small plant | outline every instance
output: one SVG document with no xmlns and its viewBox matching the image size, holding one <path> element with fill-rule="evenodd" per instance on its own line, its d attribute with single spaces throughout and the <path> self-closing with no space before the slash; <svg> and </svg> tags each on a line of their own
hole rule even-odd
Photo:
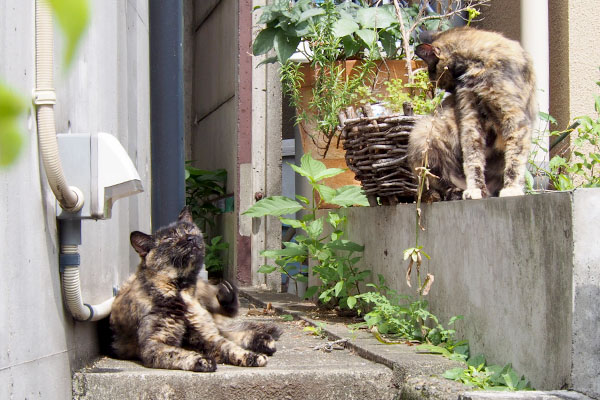
<svg viewBox="0 0 600 400">
<path fill-rule="evenodd" d="M 575 122 L 568 128 L 562 131 L 550 131 L 548 136 L 558 138 L 552 143 L 551 149 L 575 131 L 576 135 L 572 142 L 572 147 L 562 154 L 555 155 L 550 161 L 547 169 L 535 162 L 535 157 L 540 151 L 545 152 L 545 146 L 540 145 L 538 138 L 533 141 L 534 147 L 529 160 L 531 172 L 528 172 L 526 183 L 529 192 L 534 192 L 534 176 L 546 176 L 554 189 L 559 191 L 572 190 L 579 187 L 600 187 L 600 95 L 594 95 L 594 106 L 596 114 L 593 118 L 587 115 L 575 118 Z M 540 118 L 546 121 L 546 130 L 557 123 L 553 117 L 540 111 Z M 600 82 L 595 83 L 600 87 Z"/>
<path fill-rule="evenodd" d="M 253 43 L 254 56 L 263 55 L 274 49 L 275 55 L 262 62 L 279 62 L 281 79 L 284 91 L 290 98 L 292 106 L 298 110 L 296 124 L 312 123 L 317 130 L 310 135 L 321 156 L 326 157 L 334 138 L 338 137 L 338 113 L 344 108 L 350 105 L 362 86 L 371 86 L 377 73 L 378 63 L 385 70 L 385 62 L 377 62 L 384 59 L 413 59 L 413 46 L 418 44 L 418 31 L 423 30 L 442 30 L 450 27 L 450 18 L 468 13 L 470 19 L 476 15 L 476 8 L 490 0 L 450 1 L 445 8 L 431 6 L 429 0 L 402 7 L 397 3 L 384 5 L 379 2 L 366 1 L 356 2 L 328 0 L 319 1 L 303 0 L 292 2 L 285 0 L 275 0 L 271 4 L 256 8 L 262 12 L 258 22 L 262 26 Z M 301 88 L 306 79 L 298 63 L 289 60 L 296 51 L 300 52 L 308 61 L 314 72 L 314 87 L 307 99 L 303 99 Z M 351 59 L 362 60 L 349 70 L 340 61 Z M 408 62 L 408 81 L 413 82 L 412 63 Z"/>
<path fill-rule="evenodd" d="M 210 241 L 210 243 L 207 243 L 205 250 L 205 255 L 204 262 L 206 271 L 210 273 L 218 273 L 224 270 L 224 264 L 222 254 L 222 252 L 229 248 L 229 244 L 221 241 L 223 237 L 219 236 L 214 236 Z"/>
<path fill-rule="evenodd" d="M 325 324 L 321 322 L 315 322 L 315 326 L 306 326 L 303 330 L 303 331 L 308 332 L 313 335 L 319 337 L 324 338 L 328 335 L 324 332 Z"/>
<path fill-rule="evenodd" d="M 363 281 L 370 271 L 362 271 L 355 265 L 361 258 L 364 247 L 345 238 L 344 226 L 346 219 L 335 212 L 329 212 L 326 217 L 317 218 L 317 209 L 324 202 L 342 207 L 348 207 L 354 205 L 369 205 L 365 195 L 358 186 L 345 186 L 338 189 L 334 189 L 322 183 L 323 179 L 330 178 L 344 171 L 338 168 L 326 168 L 322 162 L 313 159 L 308 153 L 301 158 L 301 166 L 291 165 L 295 172 L 305 177 L 312 187 L 312 200 L 297 195 L 297 201 L 283 196 L 273 196 L 260 200 L 242 214 L 254 217 L 276 216 L 284 223 L 303 232 L 295 236 L 295 242 L 283 242 L 283 248 L 263 251 L 261 255 L 274 260 L 275 265 L 262 265 L 258 271 L 267 274 L 277 271 L 288 276 L 297 286 L 297 281 L 307 282 L 308 278 L 296 269 L 296 265 L 314 261 L 313 275 L 318 275 L 322 285 L 309 287 L 305 294 L 305 298 L 310 298 L 318 292 L 320 300 L 323 304 L 351 308 L 357 303 L 354 294 L 360 293 L 359 282 Z M 297 219 L 282 218 L 283 215 L 300 211 L 306 211 L 304 217 Z M 325 235 L 326 223 L 333 232 Z"/>
<path fill-rule="evenodd" d="M 411 104 L 415 114 L 423 115 L 432 113 L 440 104 L 444 96 L 444 92 L 440 91 L 436 94 L 435 86 L 429 79 L 427 71 L 423 69 L 420 69 L 414 73 L 414 79 L 412 83 L 405 83 L 400 79 L 395 79 L 385 82 L 388 94 L 387 98 L 383 99 L 390 110 L 398 112 L 403 110 L 406 102 Z"/>
<path fill-rule="evenodd" d="M 512 368 L 510 363 L 504 366 L 494 365 L 487 366 L 484 355 L 479 355 L 468 360 L 466 368 L 456 368 L 446 371 L 442 376 L 448 379 L 458 381 L 466 385 L 474 388 L 492 390 L 508 390 L 512 391 L 521 390 L 533 390 L 530 382 L 523 376 L 519 377 L 517 373 Z"/>
<path fill-rule="evenodd" d="M 195 168 L 188 164 L 185 168 L 186 182 L 186 203 L 189 207 L 195 222 L 205 235 L 206 246 L 205 265 L 207 272 L 212 273 L 220 273 L 224 268 L 224 262 L 222 256 L 223 251 L 229 248 L 228 243 L 222 241 L 222 236 L 213 236 L 216 226 L 216 219 L 218 215 L 222 214 L 223 210 L 214 204 L 216 200 L 225 196 L 227 175 L 227 171 L 223 169 L 214 170 L 212 171 Z"/>
<path fill-rule="evenodd" d="M 380 285 L 366 284 L 376 289 L 356 296 L 365 306 L 369 306 L 370 311 L 364 315 L 365 324 L 368 328 L 377 327 L 377 332 L 408 340 L 414 340 L 435 345 L 454 346 L 454 330 L 445 328 L 439 321 L 437 317 L 428 310 L 428 302 L 424 300 L 411 300 L 409 296 L 396 295 L 396 292 L 386 287 L 382 276 L 379 276 Z M 452 325 L 463 316 L 458 316 L 450 319 L 448 325 Z"/>
<path fill-rule="evenodd" d="M 194 220 L 201 230 L 206 233 L 210 229 L 216 228 L 216 217 L 222 213 L 222 210 L 214 204 L 215 200 L 225 195 L 225 191 L 227 176 L 227 171 L 223 169 L 213 170 L 204 170 L 193 167 L 188 163 L 185 168 L 186 190 L 186 203 L 190 208 Z"/>
</svg>

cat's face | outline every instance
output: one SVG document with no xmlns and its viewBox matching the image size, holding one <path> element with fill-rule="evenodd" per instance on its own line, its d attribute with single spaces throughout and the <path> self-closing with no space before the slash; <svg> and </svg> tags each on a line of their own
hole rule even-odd
<svg viewBox="0 0 600 400">
<path fill-rule="evenodd" d="M 194 276 L 202 266 L 205 248 L 202 233 L 194 223 L 188 208 L 184 208 L 179 217 L 178 221 L 164 228 L 159 229 L 154 235 L 149 235 L 139 232 L 132 232 L 130 239 L 133 247 L 140 256 L 144 259 L 146 268 L 162 274 L 167 274 L 172 278 L 182 278 Z"/>
<path fill-rule="evenodd" d="M 430 80 L 435 83 L 438 88 L 443 89 L 450 92 L 455 88 L 455 81 L 452 73 L 449 69 L 449 56 L 443 47 L 442 47 L 435 43 L 425 43 L 418 46 L 414 52 L 427 63 L 429 76 Z"/>
</svg>

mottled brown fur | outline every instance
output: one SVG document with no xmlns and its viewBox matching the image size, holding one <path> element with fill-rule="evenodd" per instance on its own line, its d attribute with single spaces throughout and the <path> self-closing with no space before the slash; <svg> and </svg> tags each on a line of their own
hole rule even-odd
<svg viewBox="0 0 600 400">
<path fill-rule="evenodd" d="M 532 127 L 537 114 L 535 91 L 535 80 L 531 60 L 518 42 L 510 40 L 497 33 L 464 27 L 457 28 L 434 35 L 430 44 L 423 44 L 417 47 L 416 53 L 427 62 L 430 79 L 450 94 L 433 116 L 424 118 L 413 129 L 409 142 L 408 158 L 413 169 L 422 166 L 425 151 L 428 155 L 429 167 L 439 178 L 430 180 L 432 192 L 444 200 L 460 198 L 475 199 L 492 195 L 511 196 L 523 194 L 525 168 L 530 147 Z"/>
<path fill-rule="evenodd" d="M 239 304 L 236 287 L 226 282 L 218 286 L 211 285 L 197 277 L 204 259 L 204 242 L 200 231 L 194 223 L 188 210 L 184 208 L 177 222 L 159 230 L 152 236 L 137 232 L 131 233 L 131 244 L 141 257 L 141 262 L 136 272 L 125 283 L 115 299 L 109 321 L 114 335 L 113 349 L 118 357 L 129 359 L 138 358 L 147 367 L 205 372 L 216 371 L 216 363 L 225 363 L 241 366 L 264 366 L 267 362 L 267 356 L 275 352 L 275 341 L 282 332 L 275 325 L 249 324 L 232 324 L 231 318 L 237 314 Z"/>
</svg>

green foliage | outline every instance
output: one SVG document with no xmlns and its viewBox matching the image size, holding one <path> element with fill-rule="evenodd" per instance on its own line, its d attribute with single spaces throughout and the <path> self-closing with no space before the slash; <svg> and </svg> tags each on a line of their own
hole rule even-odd
<svg viewBox="0 0 600 400">
<path fill-rule="evenodd" d="M 507 390 L 511 391 L 522 390 L 533 390 L 530 382 L 523 376 L 519 377 L 517 373 L 512 368 L 510 363 L 504 366 L 494 365 L 487 366 L 484 355 L 480 355 L 470 358 L 467 362 L 466 368 L 459 367 L 446 371 L 442 376 L 448 379 L 458 381 L 466 385 L 474 388 L 492 390 Z"/>
<path fill-rule="evenodd" d="M 76 48 L 82 37 L 89 23 L 90 17 L 90 9 L 88 0 L 46 0 L 50 7 L 63 33 L 66 40 L 66 48 L 64 56 L 64 63 L 67 68 L 70 66 L 74 58 Z"/>
<path fill-rule="evenodd" d="M 18 155 L 22 147 L 24 135 L 19 125 L 19 120 L 25 109 L 25 104 L 21 97 L 5 86 L 0 83 L 0 167 L 8 166 L 14 162 Z"/>
<path fill-rule="evenodd" d="M 350 308 L 356 304 L 353 294 L 360 293 L 358 285 L 371 271 L 362 271 L 356 266 L 365 247 L 345 239 L 344 226 L 346 219 L 335 212 L 329 212 L 326 217 L 316 218 L 316 211 L 324 202 L 342 207 L 354 205 L 368 205 L 368 201 L 360 188 L 355 186 L 346 186 L 338 189 L 334 189 L 322 183 L 323 179 L 330 178 L 344 172 L 337 168 L 328 168 L 321 162 L 312 158 L 308 153 L 302 157 L 300 166 L 291 165 L 295 172 L 305 177 L 313 189 L 312 201 L 301 197 L 295 200 L 280 196 L 274 196 L 262 199 L 242 214 L 254 217 L 260 217 L 268 215 L 279 217 L 280 221 L 303 232 L 295 236 L 295 242 L 283 242 L 283 248 L 263 251 L 263 256 L 274 260 L 275 265 L 262 265 L 258 272 L 271 273 L 276 271 L 289 276 L 294 282 L 308 280 L 297 268 L 297 264 L 304 264 L 313 259 L 316 263 L 312 273 L 318 275 L 322 285 L 308 288 L 304 297 L 310 298 L 318 291 L 321 302 Z M 301 219 L 284 218 L 284 214 L 292 213 L 303 210 L 308 213 Z M 324 234 L 327 225 L 333 232 L 328 235 Z"/>
<path fill-rule="evenodd" d="M 302 331 L 309 332 L 313 335 L 323 338 L 327 336 L 326 332 L 324 331 L 325 325 L 325 323 L 319 322 L 315 322 L 315 326 L 306 326 Z"/>
<path fill-rule="evenodd" d="M 204 170 L 193 167 L 188 163 L 185 168 L 186 190 L 186 203 L 190 208 L 194 220 L 203 232 L 207 232 L 208 229 L 214 229 L 216 225 L 216 217 L 222 213 L 221 209 L 214 205 L 214 199 L 225 195 L 225 191 L 227 178 L 227 171 L 223 169 L 211 170 Z"/>
<path fill-rule="evenodd" d="M 386 287 L 383 294 L 380 287 L 373 284 L 366 285 L 379 290 L 360 294 L 355 297 L 370 307 L 370 311 L 364 315 L 365 324 L 370 328 L 375 326 L 379 332 L 408 340 L 417 340 L 421 342 L 436 345 L 444 344 L 446 346 L 454 345 L 454 330 L 445 328 L 439 321 L 437 317 L 428 310 L 428 302 L 424 300 L 411 301 L 408 296 L 397 295 L 394 291 Z M 462 316 L 451 318 L 449 325 L 451 325 Z M 382 279 L 380 276 L 380 284 Z"/>
<path fill-rule="evenodd" d="M 439 106 L 444 96 L 443 90 L 435 94 L 435 88 L 432 82 L 430 81 L 426 70 L 421 69 L 416 71 L 413 77 L 414 79 L 412 83 L 403 83 L 402 79 L 393 79 L 385 82 L 388 94 L 386 98 L 381 98 L 380 101 L 384 101 L 389 109 L 395 112 L 399 112 L 403 110 L 404 103 L 410 103 L 415 113 L 419 115 L 430 114 Z"/>
<path fill-rule="evenodd" d="M 205 257 L 204 262 L 207 272 L 216 272 L 223 271 L 224 265 L 222 256 L 222 252 L 229 248 L 229 244 L 226 242 L 222 242 L 222 236 L 214 236 L 206 246 L 205 253 Z"/>
<path fill-rule="evenodd" d="M 538 138 L 533 141 L 534 147 L 530 157 L 529 162 L 532 172 L 528 172 L 526 183 L 529 192 L 533 192 L 533 175 L 548 177 L 553 188 L 560 191 L 571 190 L 581 187 L 587 188 L 592 187 L 600 187 L 600 95 L 594 95 L 594 106 L 596 114 L 594 117 L 588 115 L 575 118 L 575 123 L 564 131 L 549 131 L 550 137 L 557 137 L 554 143 L 558 143 L 570 134 L 576 132 L 567 155 L 556 155 L 550 160 L 547 169 L 535 163 L 535 156 L 541 151 L 545 151 L 546 146 L 541 145 Z M 545 113 L 540 113 L 540 118 L 546 121 L 548 127 L 556 124 L 556 120 L 551 116 Z M 600 86 L 600 82 L 596 83 Z"/>
<path fill-rule="evenodd" d="M 215 200 L 225 195 L 227 175 L 227 171 L 223 169 L 211 170 L 204 170 L 193 167 L 188 163 L 185 168 L 186 188 L 186 203 L 190 209 L 195 222 L 205 235 L 206 246 L 205 265 L 207 272 L 214 272 L 223 271 L 224 265 L 222 254 L 224 250 L 228 249 L 228 243 L 221 241 L 223 237 L 219 236 L 211 237 L 211 233 L 216 229 L 216 219 L 223 211 L 213 203 Z"/>
<path fill-rule="evenodd" d="M 387 59 L 403 58 L 402 37 L 400 22 L 397 18 L 395 9 L 392 4 L 371 7 L 366 1 L 359 4 L 350 2 L 327 0 L 317 3 L 311 0 L 300 0 L 294 3 L 287 0 L 277 0 L 268 5 L 254 8 L 262 13 L 257 23 L 266 25 L 259 32 L 253 43 L 253 55 L 262 55 L 274 49 L 278 60 L 283 65 L 295 51 L 300 41 L 305 40 L 312 52 L 323 44 L 317 40 L 322 37 L 322 25 L 328 25 L 338 59 L 355 58 L 368 52 L 376 52 L 376 58 L 381 58 L 383 50 Z M 401 12 L 406 26 L 429 30 L 444 30 L 450 27 L 448 19 L 428 8 L 422 10 L 418 4 L 414 4 L 401 10 Z M 411 36 L 411 44 L 416 43 L 415 38 Z M 375 43 L 380 43 L 375 47 L 371 46 Z M 427 18 L 421 21 L 422 16 Z"/>
</svg>

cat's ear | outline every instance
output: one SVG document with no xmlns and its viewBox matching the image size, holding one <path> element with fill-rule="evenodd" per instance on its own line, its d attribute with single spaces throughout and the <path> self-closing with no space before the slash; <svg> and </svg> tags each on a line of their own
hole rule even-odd
<svg viewBox="0 0 600 400">
<path fill-rule="evenodd" d="M 194 223 L 193 219 L 192 214 L 188 206 L 185 206 L 180 213 L 179 215 L 178 222 Z"/>
<path fill-rule="evenodd" d="M 132 246 L 138 254 L 142 257 L 146 256 L 150 250 L 154 247 L 154 243 L 151 236 L 144 233 L 137 231 L 135 231 L 130 234 L 130 241 Z"/>
<path fill-rule="evenodd" d="M 439 56 L 440 52 L 438 48 L 428 43 L 424 43 L 420 45 L 415 49 L 415 54 L 425 61 L 429 66 L 435 63 L 439 60 Z"/>
</svg>

